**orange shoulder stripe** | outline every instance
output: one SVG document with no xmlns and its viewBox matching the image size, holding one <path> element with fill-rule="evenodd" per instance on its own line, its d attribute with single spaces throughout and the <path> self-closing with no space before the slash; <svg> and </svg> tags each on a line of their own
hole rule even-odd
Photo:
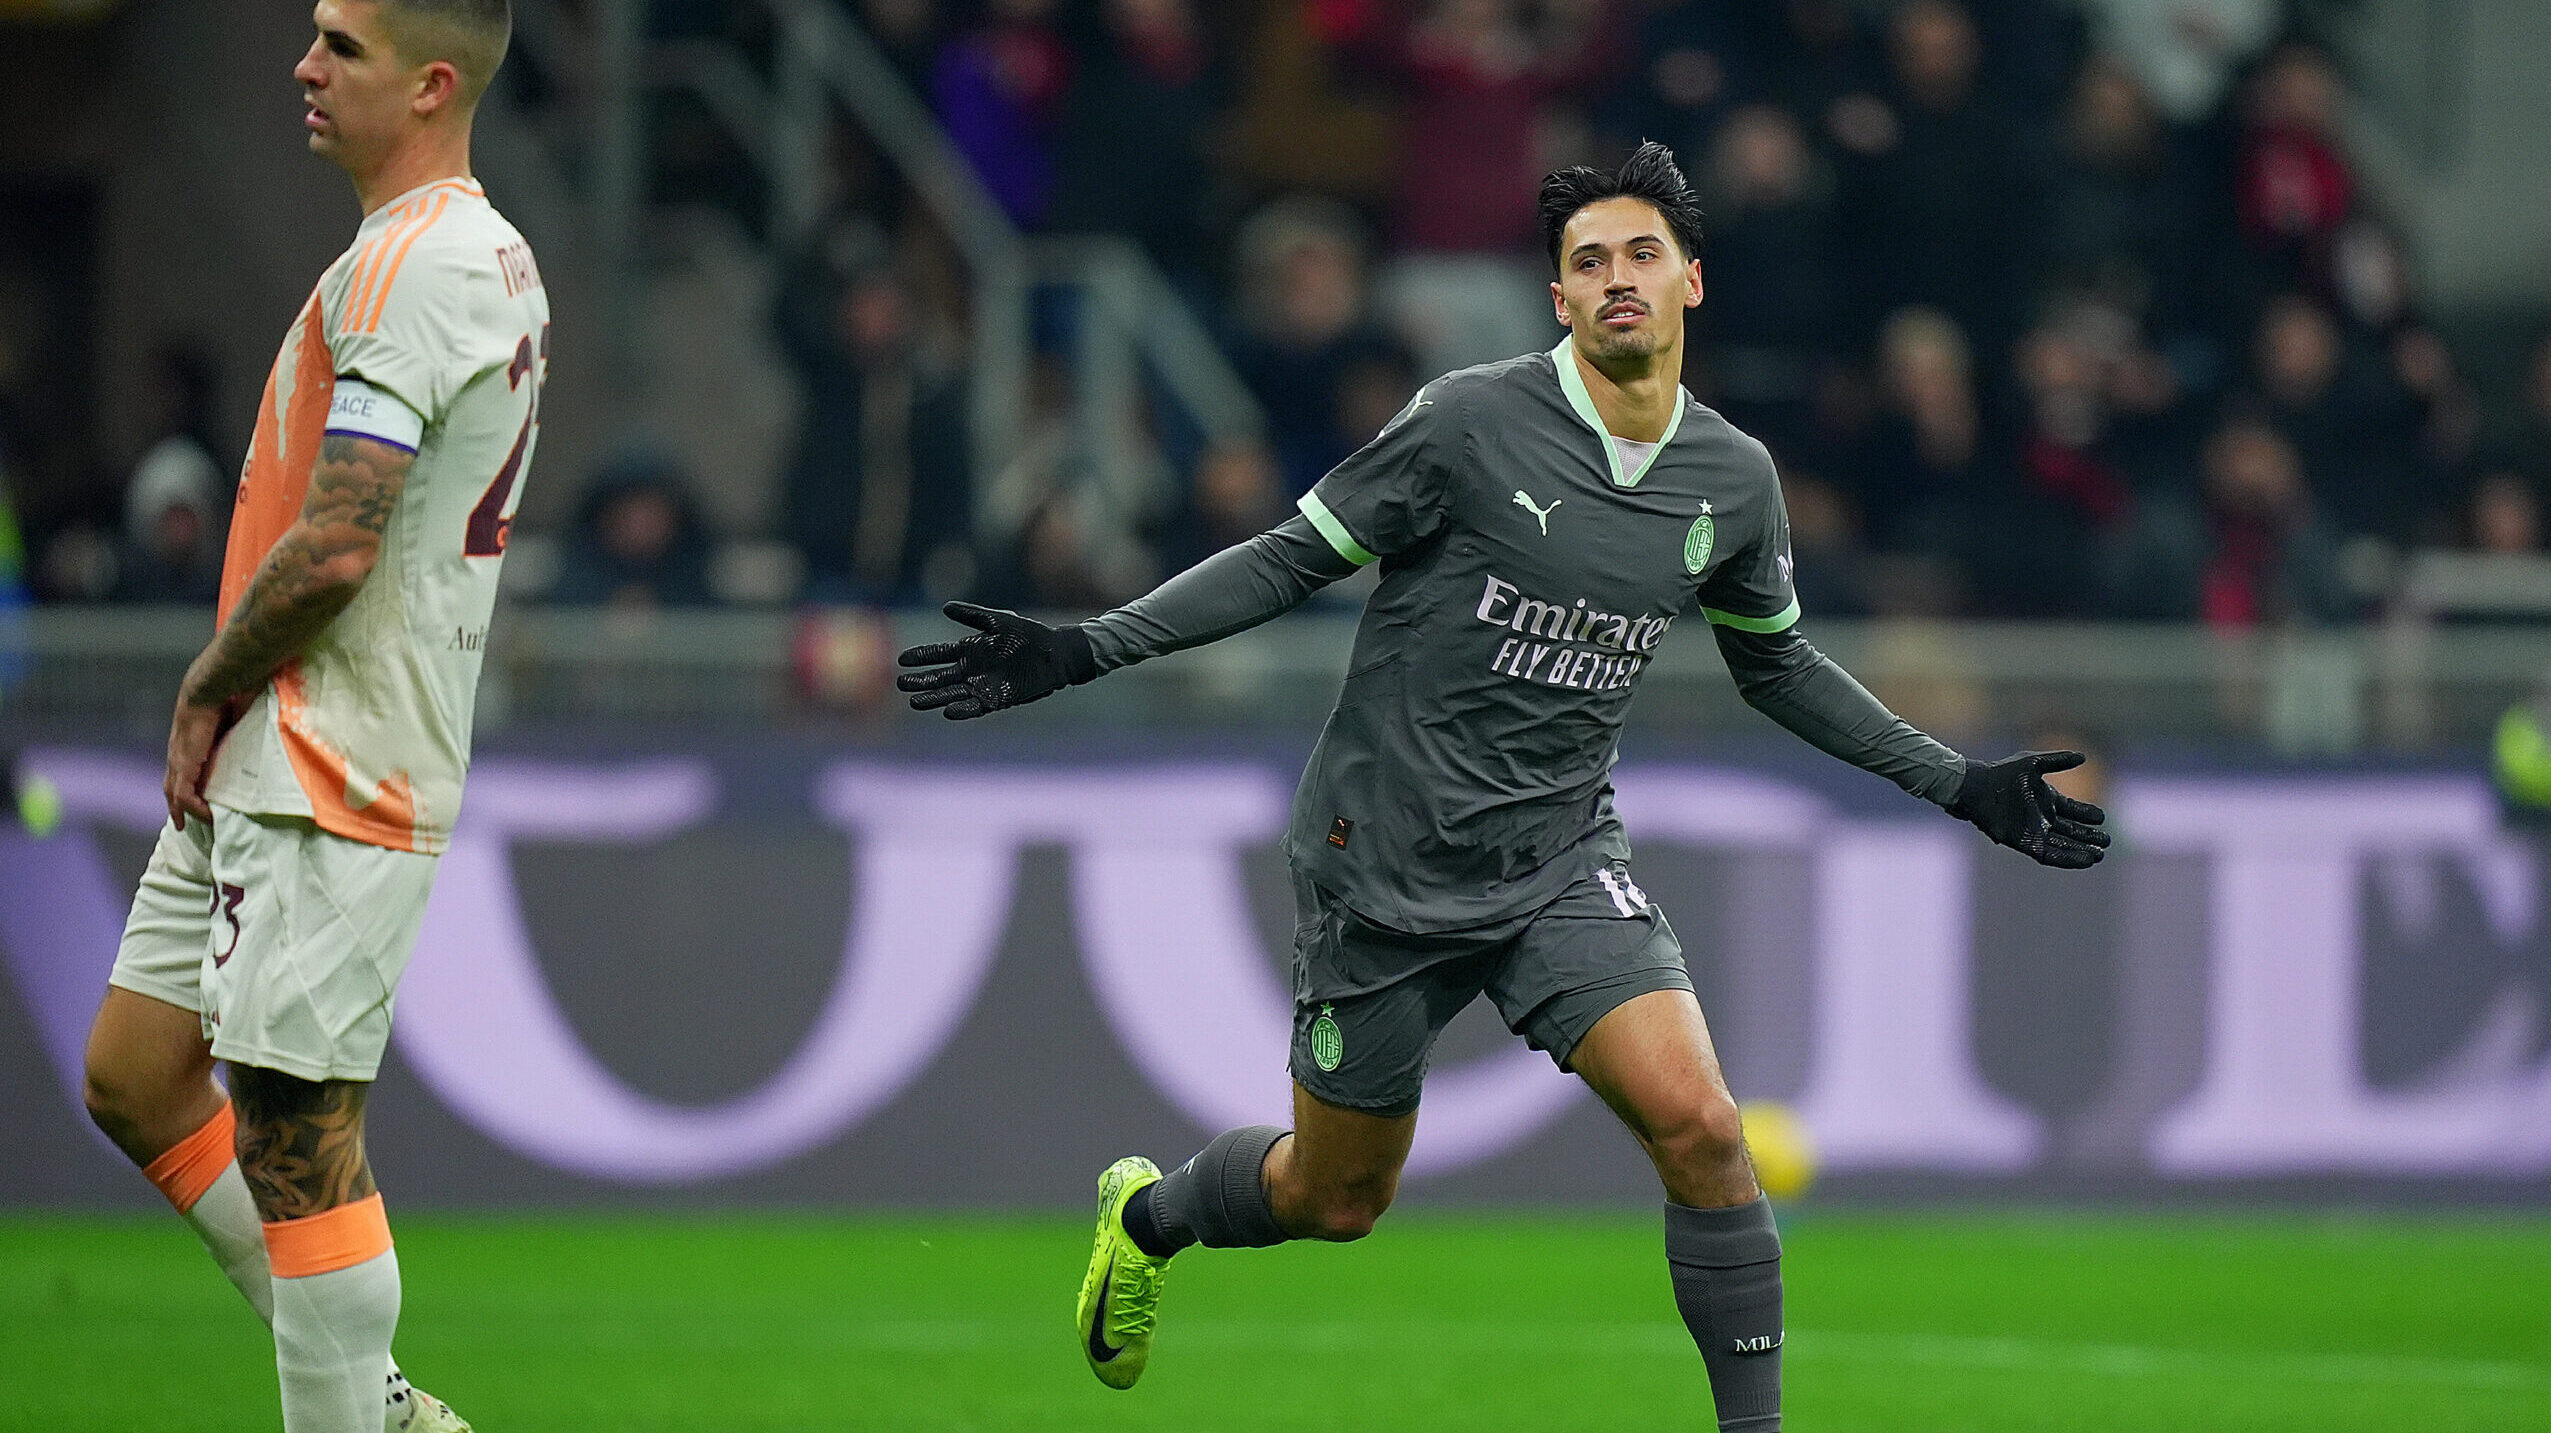
<svg viewBox="0 0 2551 1433">
<path fill-rule="evenodd" d="M 348 289 L 338 327 L 340 333 L 353 331 L 352 319 L 367 303 L 384 257 L 405 227 L 414 220 L 417 206 L 414 200 L 393 212 L 382 233 L 364 246 Z"/>
<path fill-rule="evenodd" d="M 393 210 L 381 234 L 365 245 L 339 319 L 339 334 L 361 331 L 356 327 L 356 318 L 368 306 L 380 280 L 380 274 L 387 256 L 398 244 L 402 235 L 418 221 L 429 196 L 421 195 L 403 203 Z"/>
<path fill-rule="evenodd" d="M 434 193 L 432 203 L 405 224 L 385 265 L 377 274 L 367 308 L 352 314 L 344 330 L 349 333 L 377 331 L 391 289 L 408 254 L 418 240 L 448 208 L 452 196 L 449 190 Z M 385 234 L 383 244 L 387 247 L 392 237 Z"/>
</svg>

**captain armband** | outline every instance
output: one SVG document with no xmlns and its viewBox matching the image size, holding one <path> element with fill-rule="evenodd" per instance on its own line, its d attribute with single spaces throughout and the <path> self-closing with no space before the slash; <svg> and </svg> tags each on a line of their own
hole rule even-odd
<svg viewBox="0 0 2551 1433">
<path fill-rule="evenodd" d="M 426 419 L 397 396 L 352 376 L 336 379 L 325 430 L 328 435 L 363 437 L 413 454 L 419 450 Z"/>
</svg>

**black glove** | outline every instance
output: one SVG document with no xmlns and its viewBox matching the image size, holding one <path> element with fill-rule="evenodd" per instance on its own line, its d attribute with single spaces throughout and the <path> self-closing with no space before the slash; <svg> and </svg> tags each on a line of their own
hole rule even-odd
<svg viewBox="0 0 2551 1433">
<path fill-rule="evenodd" d="M 2100 825 L 2106 816 L 2098 806 L 2070 798 L 2047 784 L 2045 774 L 2081 766 L 2087 758 L 2080 752 L 2064 751 L 2048 753 L 2028 752 L 1990 763 L 1970 762 L 1958 792 L 1946 810 L 1976 826 L 1995 843 L 2016 849 L 2042 865 L 2071 869 L 2086 869 L 2100 862 L 2112 838 Z"/>
<path fill-rule="evenodd" d="M 1052 627 L 1009 611 L 952 601 L 942 609 L 948 618 L 978 629 L 978 633 L 955 642 L 927 644 L 906 649 L 898 656 L 898 665 L 926 669 L 899 675 L 897 688 L 910 694 L 910 705 L 917 710 L 942 709 L 949 720 L 965 720 L 1038 700 L 1064 687 L 1088 682 L 1098 675 L 1095 655 L 1087 635 L 1078 626 Z"/>
</svg>

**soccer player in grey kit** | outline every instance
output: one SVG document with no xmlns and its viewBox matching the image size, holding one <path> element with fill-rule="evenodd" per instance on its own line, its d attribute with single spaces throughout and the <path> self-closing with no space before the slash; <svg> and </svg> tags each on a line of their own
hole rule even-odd
<svg viewBox="0 0 2551 1433">
<path fill-rule="evenodd" d="M 1685 311 L 1702 301 L 1698 210 L 1669 150 L 1650 142 L 1613 173 L 1578 167 L 1548 176 L 1539 200 L 1564 338 L 1554 349 L 1444 375 L 1300 501 L 1300 514 L 1106 615 L 1066 628 L 957 603 L 947 613 L 979 633 L 903 653 L 912 705 L 968 720 L 1148 658 L 1219 639 L 1288 611 L 1321 586 L 1380 562 L 1340 698 L 1303 775 L 1284 842 L 1296 882 L 1292 1126 L 1229 1130 L 1171 1174 L 1129 1157 L 1101 1176 L 1097 1237 L 1079 1301 L 1080 1336 L 1095 1374 L 1129 1388 L 1147 1365 L 1165 1266 L 1180 1248 L 1363 1238 L 1391 1202 L 1409 1152 L 1431 1043 L 1458 1011 L 1484 992 L 1514 1032 L 1586 1081 L 1637 1136 L 1664 1184 L 1666 1253 L 1676 1302 L 1704 1359 L 1721 1429 L 1779 1428 L 1780 1246 L 1673 929 L 1633 880 L 1608 778 L 1637 680 L 1672 625 L 1696 613 L 1708 623 L 1745 700 L 1816 747 L 1890 780 L 2048 866 L 2089 867 L 2108 845 L 2101 811 L 2049 788 L 2043 775 L 2081 762 L 2074 752 L 1972 762 L 1902 722 L 1800 635 L 1779 481 L 1766 449 L 1681 390 Z"/>
</svg>

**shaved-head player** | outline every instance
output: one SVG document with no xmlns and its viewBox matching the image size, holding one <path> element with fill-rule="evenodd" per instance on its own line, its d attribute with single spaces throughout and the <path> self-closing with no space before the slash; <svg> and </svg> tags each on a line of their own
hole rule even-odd
<svg viewBox="0 0 2551 1433">
<path fill-rule="evenodd" d="M 216 634 L 182 679 L 168 742 L 165 789 L 169 818 L 141 882 L 87 1053 L 86 1099 L 95 1121 L 169 1199 L 274 1334 L 285 1433 L 452 1433 L 469 1425 L 405 1381 L 390 1353 L 402 1292 L 389 1223 L 364 1150 L 364 1100 L 384 1052 L 395 993 L 463 793 L 476 685 L 510 522 L 531 459 L 548 344 L 548 303 L 531 251 L 470 176 L 472 112 L 508 48 L 508 0 L 320 0 L 314 41 L 298 65 L 308 147 L 351 177 L 363 214 L 350 246 L 326 270 L 288 329 L 262 399 L 230 529 Z"/>
<path fill-rule="evenodd" d="M 1701 617 L 1749 702 L 1819 748 L 1887 778 L 2050 866 L 2090 866 L 2108 845 L 2101 812 L 2048 789 L 2042 774 L 2080 760 L 2071 753 L 1973 763 L 1900 721 L 1800 636 L 1781 492 L 1766 450 L 1681 390 L 1686 310 L 1702 301 L 1698 212 L 1669 151 L 1650 143 L 1614 173 L 1577 167 L 1546 179 L 1540 201 L 1562 341 L 1553 349 L 1443 376 L 1300 501 L 1301 514 L 1107 615 L 1063 629 L 960 604 L 949 611 L 980 634 L 904 653 L 913 705 L 968 719 L 1265 621 L 1366 564 L 1380 563 L 1341 696 L 1302 777 L 1285 842 L 1296 886 L 1292 1126 L 1232 1129 L 1166 1177 L 1144 1158 L 1122 1159 L 1101 1177 L 1097 1235 L 1078 1303 L 1080 1340 L 1099 1379 L 1129 1388 L 1148 1364 L 1165 1266 L 1181 1248 L 1363 1238 L 1391 1202 L 1410 1151 L 1431 1044 L 1459 1009 L 1485 994 L 1515 1032 L 1601 1094 L 1649 1154 L 1665 1191 L 1664 1246 L 1677 1305 L 1703 1357 L 1721 1428 L 1761 1433 L 1780 1426 L 1781 1249 L 1673 929 L 1633 878 L 1609 777 L 1633 692 L 1671 626 Z"/>
</svg>

